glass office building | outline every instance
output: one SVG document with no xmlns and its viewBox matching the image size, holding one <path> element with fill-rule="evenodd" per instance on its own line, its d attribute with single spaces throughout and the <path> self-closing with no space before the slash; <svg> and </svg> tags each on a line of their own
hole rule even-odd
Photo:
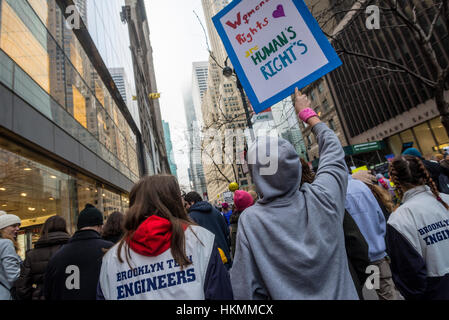
<svg viewBox="0 0 449 320">
<path fill-rule="evenodd" d="M 0 209 L 17 215 L 22 219 L 21 244 L 25 250 L 30 248 L 46 218 L 53 215 L 61 215 L 68 221 L 71 231 L 75 230 L 77 215 L 86 203 L 93 203 L 107 215 L 116 210 L 125 210 L 129 202 L 127 194 L 141 174 L 138 146 L 138 129 L 124 102 L 118 98 L 120 94 L 114 85 L 105 81 L 110 76 L 98 51 L 88 33 L 80 29 L 76 32 L 67 26 L 58 0 L 0 0 Z"/>
</svg>

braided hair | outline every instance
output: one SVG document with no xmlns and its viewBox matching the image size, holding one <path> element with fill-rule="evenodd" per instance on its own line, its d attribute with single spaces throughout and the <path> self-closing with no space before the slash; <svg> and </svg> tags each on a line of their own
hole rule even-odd
<svg viewBox="0 0 449 320">
<path fill-rule="evenodd" d="M 427 185 L 435 197 L 445 208 L 449 210 L 449 205 L 441 199 L 439 192 L 435 183 L 430 176 L 422 161 L 417 157 L 409 155 L 403 155 L 395 158 L 391 163 L 389 169 L 389 174 L 394 184 L 396 185 L 400 198 L 403 198 L 404 192 L 409 189 L 422 185 Z"/>
</svg>

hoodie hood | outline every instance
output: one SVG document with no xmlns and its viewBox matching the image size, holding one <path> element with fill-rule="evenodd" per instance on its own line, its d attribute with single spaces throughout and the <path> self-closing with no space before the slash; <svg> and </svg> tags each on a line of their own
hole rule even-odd
<svg viewBox="0 0 449 320">
<path fill-rule="evenodd" d="M 257 137 L 255 142 L 250 147 L 248 153 L 248 159 L 249 165 L 257 191 L 260 196 L 259 203 L 268 203 L 280 197 L 288 197 L 295 193 L 300 187 L 302 169 L 300 159 L 294 148 L 287 140 L 277 137 L 263 137 Z"/>
<path fill-rule="evenodd" d="M 200 201 L 191 206 L 188 211 L 189 211 L 189 213 L 193 211 L 197 211 L 206 214 L 210 214 L 213 210 L 213 208 L 211 204 L 205 201 Z"/>
<path fill-rule="evenodd" d="M 169 249 L 171 245 L 172 225 L 170 221 L 164 218 L 154 215 L 152 215 L 143 222 L 138 228 L 129 242 L 131 249 L 140 254 L 146 256 L 157 256 L 163 253 Z M 184 226 L 184 230 L 188 226 Z"/>
</svg>

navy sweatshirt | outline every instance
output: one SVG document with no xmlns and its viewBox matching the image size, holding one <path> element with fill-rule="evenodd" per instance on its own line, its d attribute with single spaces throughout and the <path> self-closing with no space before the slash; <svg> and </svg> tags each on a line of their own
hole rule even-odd
<svg viewBox="0 0 449 320">
<path fill-rule="evenodd" d="M 229 230 L 228 225 L 224 216 L 209 203 L 205 201 L 201 201 L 196 203 L 189 208 L 189 216 L 199 225 L 213 233 L 215 236 L 215 240 L 217 247 L 221 249 L 225 254 L 228 261 L 225 266 L 229 269 L 232 264 L 231 262 L 230 247 L 230 234 Z"/>
<path fill-rule="evenodd" d="M 435 197 L 427 186 L 419 186 L 405 192 L 403 199 L 403 204 L 390 216 L 387 226 L 387 251 L 391 259 L 391 267 L 394 283 L 406 300 L 449 300 L 449 212 Z M 449 195 L 439 194 L 442 199 L 449 204 Z"/>
</svg>

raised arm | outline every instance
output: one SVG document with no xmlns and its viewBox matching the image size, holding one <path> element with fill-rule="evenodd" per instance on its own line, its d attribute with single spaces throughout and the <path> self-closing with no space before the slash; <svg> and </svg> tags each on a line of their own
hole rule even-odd
<svg viewBox="0 0 449 320">
<path fill-rule="evenodd" d="M 318 142 L 320 159 L 318 168 L 315 180 L 312 185 L 316 192 L 321 194 L 323 201 L 327 200 L 332 206 L 337 208 L 338 213 L 343 213 L 348 177 L 348 170 L 345 161 L 345 156 L 344 151 L 338 138 L 333 131 L 324 124 L 310 107 L 310 102 L 306 96 L 299 93 L 297 89 L 295 91 L 295 108 L 298 116 L 310 126 L 312 127 L 312 131 L 315 135 Z"/>
</svg>

